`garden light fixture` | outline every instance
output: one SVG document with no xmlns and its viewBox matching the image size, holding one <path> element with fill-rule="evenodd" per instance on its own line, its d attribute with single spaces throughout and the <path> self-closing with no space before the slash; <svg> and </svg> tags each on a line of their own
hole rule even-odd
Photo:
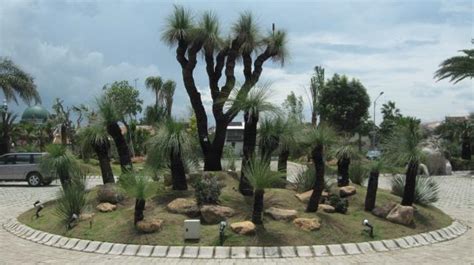
<svg viewBox="0 0 474 265">
<path fill-rule="evenodd" d="M 74 215 L 73 213 L 67 224 L 67 228 L 68 230 L 72 229 L 73 225 L 72 225 L 76 220 L 77 222 L 78 216 L 78 215 L 74 213 Z"/>
<path fill-rule="evenodd" d="M 219 225 L 219 233 L 220 245 L 223 246 L 225 238 L 225 230 L 227 226 L 227 222 L 225 221 L 221 221 Z"/>
<path fill-rule="evenodd" d="M 42 205 L 41 203 L 38 199 L 34 204 L 34 206 L 36 209 L 35 215 L 37 219 L 38 218 L 40 217 L 39 213 L 44 209 L 43 203 Z"/>
<path fill-rule="evenodd" d="M 369 229 L 365 229 L 364 227 L 364 231 L 368 232 L 370 237 L 372 238 L 374 237 L 373 232 L 373 225 L 371 225 L 367 219 L 364 219 L 363 224 L 363 225 L 367 227 Z"/>
</svg>

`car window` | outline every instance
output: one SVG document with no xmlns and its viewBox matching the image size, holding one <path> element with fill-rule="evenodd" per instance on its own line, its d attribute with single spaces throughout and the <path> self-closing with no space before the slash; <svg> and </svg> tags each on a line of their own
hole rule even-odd
<svg viewBox="0 0 474 265">
<path fill-rule="evenodd" d="M 32 156 L 32 163 L 35 164 L 39 164 L 41 160 L 42 155 L 40 154 L 36 154 Z"/>
<path fill-rule="evenodd" d="M 16 156 L 16 164 L 30 164 L 30 159 L 31 155 L 27 154 L 19 154 L 17 155 Z"/>
<path fill-rule="evenodd" d="M 13 155 L 8 155 L 3 157 L 2 158 L 2 164 L 14 164 L 15 162 L 15 156 Z"/>
</svg>

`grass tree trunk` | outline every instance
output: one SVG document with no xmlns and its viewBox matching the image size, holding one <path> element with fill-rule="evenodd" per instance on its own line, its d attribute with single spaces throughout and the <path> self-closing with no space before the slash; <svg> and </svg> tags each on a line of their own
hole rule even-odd
<svg viewBox="0 0 474 265">
<path fill-rule="evenodd" d="M 406 178 L 403 196 L 402 200 L 401 205 L 406 206 L 411 206 L 414 202 L 416 184 L 416 180 L 418 169 L 418 163 L 416 162 L 410 162 L 407 169 L 406 174 Z"/>
<path fill-rule="evenodd" d="M 61 124 L 60 127 L 60 131 L 61 141 L 62 145 L 67 145 L 67 128 L 65 124 Z"/>
<path fill-rule="evenodd" d="M 176 152 L 178 153 L 171 152 L 170 157 L 170 163 L 172 179 L 172 186 L 173 190 L 187 190 L 187 184 L 184 166 L 182 159 L 181 152 Z"/>
<path fill-rule="evenodd" d="M 323 154 L 323 145 L 317 145 L 312 151 L 312 157 L 315 168 L 316 175 L 315 177 L 315 181 L 313 185 L 313 191 L 308 203 L 306 211 L 309 212 L 317 212 L 318 208 L 321 197 L 322 192 L 324 188 L 324 174 L 325 174 Z"/>
<path fill-rule="evenodd" d="M 103 182 L 104 184 L 109 183 L 115 183 L 115 181 L 112 169 L 110 164 L 109 151 L 109 144 L 107 143 L 104 143 L 100 144 L 94 145 L 94 149 L 99 161 L 99 164 L 102 176 Z"/>
<path fill-rule="evenodd" d="M 289 156 L 290 153 L 289 150 L 284 150 L 280 152 L 278 160 L 278 171 L 281 172 L 286 173 L 287 171 L 287 163 Z"/>
<path fill-rule="evenodd" d="M 370 172 L 370 173 L 365 201 L 365 211 L 371 211 L 374 209 L 376 200 L 376 196 L 378 187 L 378 183 L 379 173 L 376 169 Z"/>
<path fill-rule="evenodd" d="M 471 146 L 470 139 L 467 137 L 463 137 L 462 142 L 462 153 L 461 155 L 462 159 L 467 160 L 471 160 Z"/>
<path fill-rule="evenodd" d="M 338 173 L 338 186 L 341 187 L 349 185 L 349 173 L 350 159 L 346 157 L 343 157 L 337 161 Z"/>
<path fill-rule="evenodd" d="M 254 193 L 254 201 L 252 217 L 252 222 L 255 224 L 259 225 L 263 223 L 262 220 L 263 207 L 264 191 L 263 189 L 256 189 Z"/>
<path fill-rule="evenodd" d="M 146 201 L 143 199 L 138 199 L 137 197 L 135 205 L 134 218 L 134 224 L 136 225 L 138 222 L 143 220 L 144 218 L 144 213 L 145 205 Z"/>
<path fill-rule="evenodd" d="M 253 196 L 253 188 L 244 173 L 252 156 L 254 155 L 255 151 L 257 131 L 258 116 L 249 117 L 249 113 L 245 113 L 244 117 L 245 121 L 244 133 L 243 148 L 243 155 L 241 167 L 241 173 L 239 185 L 239 190 L 242 195 L 247 196 Z"/>
<path fill-rule="evenodd" d="M 116 146 L 119 157 L 122 173 L 125 173 L 131 171 L 133 167 L 132 165 L 130 153 L 126 140 L 122 133 L 122 132 L 118 123 L 112 123 L 107 125 L 107 131 L 109 134 L 113 139 Z"/>
</svg>

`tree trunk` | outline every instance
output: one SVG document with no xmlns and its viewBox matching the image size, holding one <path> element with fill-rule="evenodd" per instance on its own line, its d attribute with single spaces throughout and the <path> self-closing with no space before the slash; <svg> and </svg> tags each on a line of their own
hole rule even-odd
<svg viewBox="0 0 474 265">
<path fill-rule="evenodd" d="M 358 151 L 361 152 L 362 152 L 362 136 L 360 132 L 358 132 Z"/>
<path fill-rule="evenodd" d="M 306 212 L 317 212 L 318 208 L 321 197 L 322 192 L 324 188 L 324 174 L 325 174 L 323 154 L 323 145 L 317 145 L 312 151 L 312 156 L 316 174 L 315 181 L 313 185 L 313 192 L 308 202 Z"/>
<path fill-rule="evenodd" d="M 369 177 L 367 191 L 365 201 L 365 211 L 371 211 L 375 208 L 376 197 L 378 186 L 379 171 L 371 171 Z"/>
<path fill-rule="evenodd" d="M 281 172 L 286 173 L 287 171 L 287 163 L 289 156 L 290 153 L 289 150 L 284 150 L 280 152 L 278 160 L 278 171 Z"/>
<path fill-rule="evenodd" d="M 107 131 L 109 134 L 113 139 L 116 146 L 119 157 L 122 173 L 125 173 L 131 171 L 133 167 L 132 165 L 131 158 L 128 146 L 119 126 L 117 123 L 112 123 L 107 125 Z"/>
<path fill-rule="evenodd" d="M 346 157 L 343 157 L 337 161 L 338 171 L 338 185 L 339 187 L 348 186 L 349 184 L 349 171 L 350 159 Z"/>
<path fill-rule="evenodd" d="M 401 205 L 406 206 L 411 206 L 414 202 L 415 190 L 416 184 L 416 180 L 418 169 L 418 163 L 410 162 L 407 169 L 406 173 L 406 177 L 403 198 L 401 204 Z"/>
<path fill-rule="evenodd" d="M 145 207 L 145 203 L 147 202 L 143 199 L 138 199 L 137 197 L 135 205 L 134 218 L 134 224 L 136 225 L 138 222 L 143 220 L 144 218 L 144 214 L 143 214 Z"/>
<path fill-rule="evenodd" d="M 107 143 L 103 143 L 101 144 L 94 145 L 94 147 L 95 151 L 98 158 L 103 181 L 104 184 L 109 183 L 115 183 L 115 181 L 112 169 L 110 164 L 109 151 L 109 144 Z"/>
<path fill-rule="evenodd" d="M 471 160 L 471 146 L 470 139 L 466 137 L 463 137 L 462 142 L 462 153 L 461 155 L 462 159 L 467 160 Z"/>
<path fill-rule="evenodd" d="M 313 106 L 312 109 L 311 123 L 313 127 L 316 127 L 317 125 L 317 113 L 316 106 Z M 315 104 L 314 101 L 313 104 Z"/>
<path fill-rule="evenodd" d="M 57 172 L 61 185 L 63 189 L 67 187 L 65 186 L 69 183 L 70 179 L 70 176 L 67 168 L 64 170 L 59 171 L 61 172 Z"/>
<path fill-rule="evenodd" d="M 10 142 L 10 138 L 8 134 L 6 136 L 4 133 L 0 141 L 0 155 L 5 154 L 10 152 L 10 146 L 11 146 Z"/>
<path fill-rule="evenodd" d="M 172 189 L 175 190 L 187 190 L 187 183 L 186 178 L 183 161 L 182 160 L 181 152 L 179 150 L 176 154 L 172 151 L 170 155 L 170 163 L 172 179 Z"/>
<path fill-rule="evenodd" d="M 61 141 L 62 145 L 67 145 L 67 127 L 63 124 L 60 125 L 60 129 Z"/>
<path fill-rule="evenodd" d="M 259 225 L 263 223 L 262 220 L 263 204 L 264 194 L 264 190 L 262 189 L 256 189 L 254 195 L 254 201 L 252 217 L 252 222 L 255 224 Z"/>
<path fill-rule="evenodd" d="M 239 190 L 242 195 L 247 196 L 253 196 L 253 188 L 245 175 L 245 170 L 247 167 L 250 160 L 254 155 L 256 143 L 257 131 L 258 115 L 254 115 L 253 117 L 249 117 L 249 113 L 245 113 L 244 117 L 245 123 L 244 131 L 243 148 L 243 155 L 241 167 L 241 175 L 239 185 Z"/>
</svg>

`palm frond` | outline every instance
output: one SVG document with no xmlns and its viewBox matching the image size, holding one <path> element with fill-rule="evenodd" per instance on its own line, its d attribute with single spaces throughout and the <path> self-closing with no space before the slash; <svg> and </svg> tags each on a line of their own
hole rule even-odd
<svg viewBox="0 0 474 265">
<path fill-rule="evenodd" d="M 286 31 L 280 30 L 271 33 L 262 41 L 266 44 L 269 51 L 272 57 L 272 61 L 278 62 L 283 66 L 288 58 L 289 56 L 289 52 L 288 52 Z"/>
<path fill-rule="evenodd" d="M 193 18 L 191 12 L 183 7 L 175 5 L 173 14 L 172 14 L 167 18 L 167 22 L 166 27 L 162 35 L 162 40 L 166 43 L 171 46 L 175 44 L 181 40 L 190 40 L 193 34 L 194 27 L 193 22 Z"/>
<path fill-rule="evenodd" d="M 254 18 L 251 12 L 247 11 L 240 14 L 238 21 L 232 26 L 232 31 L 235 37 L 242 43 L 241 50 L 244 53 L 249 53 L 255 50 L 259 46 L 261 42 L 259 30 Z"/>
<path fill-rule="evenodd" d="M 467 78 L 473 79 L 474 75 L 474 49 L 468 50 L 461 50 L 466 56 L 456 56 L 449 58 L 445 60 L 439 65 L 439 69 L 436 71 L 434 77 L 439 81 L 448 78 L 450 79 L 450 82 L 454 82 L 455 84 Z"/>
<path fill-rule="evenodd" d="M 203 13 L 197 29 L 198 32 L 197 35 L 203 42 L 203 47 L 207 50 L 213 51 L 221 47 L 223 42 L 220 37 L 219 21 L 216 14 L 210 11 Z"/>
</svg>

